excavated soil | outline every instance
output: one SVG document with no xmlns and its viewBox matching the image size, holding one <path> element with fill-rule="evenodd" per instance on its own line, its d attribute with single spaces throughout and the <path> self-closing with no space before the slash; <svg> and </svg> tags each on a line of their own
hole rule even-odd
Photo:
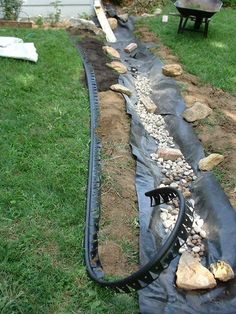
<svg viewBox="0 0 236 314">
<path fill-rule="evenodd" d="M 236 104 L 236 97 L 218 88 L 216 88 L 210 85 L 202 85 L 197 77 L 186 72 L 176 79 L 182 90 L 182 94 L 185 99 L 187 106 L 191 106 L 196 100 L 207 104 L 213 109 L 213 113 L 205 119 L 195 123 L 193 125 L 197 134 L 204 147 L 207 154 L 214 153 L 222 153 L 225 157 L 223 163 L 218 166 L 214 171 L 220 181 L 234 208 L 236 208 Z M 164 63 L 180 63 L 179 59 L 172 52 L 169 48 L 165 47 L 155 35 L 151 32 L 150 32 L 148 27 L 139 27 L 136 33 L 141 34 L 142 42 L 152 42 L 158 44 L 158 48 L 153 49 L 153 52 L 164 61 Z"/>
<path fill-rule="evenodd" d="M 118 83 L 118 74 L 105 65 L 111 61 L 104 53 L 102 49 L 103 43 L 94 37 L 96 36 L 86 31 L 73 31 L 72 36 L 79 35 L 79 42 L 94 70 L 99 91 L 100 107 L 100 120 L 97 132 L 102 142 L 102 176 L 101 199 L 101 211 L 99 235 L 99 255 L 105 274 L 117 277 L 126 276 L 138 269 L 138 242 L 139 234 L 137 202 L 137 198 L 135 186 L 135 161 L 131 152 L 129 141 L 130 141 L 130 118 L 126 112 L 125 98 L 120 94 L 109 90 L 111 85 Z"/>
<path fill-rule="evenodd" d="M 91 37 L 84 38 L 81 42 L 80 44 L 84 51 L 89 61 L 93 66 L 99 91 L 104 91 L 109 90 L 110 86 L 117 83 L 119 75 L 113 70 L 109 69 L 106 65 L 106 63 L 108 63 L 112 60 L 107 56 L 105 55 L 102 49 L 102 46 L 104 46 L 102 42 L 96 39 L 91 35 L 90 34 Z"/>
<path fill-rule="evenodd" d="M 101 241 L 99 253 L 102 264 L 108 275 L 127 275 L 131 272 L 137 269 L 138 233 L 135 222 L 138 214 L 136 201 L 135 178 L 135 161 L 132 157 L 129 144 L 130 130 L 130 119 L 126 113 L 125 101 L 122 95 L 111 91 L 106 91 L 99 94 L 101 110 L 100 125 L 97 133 L 102 140 L 103 149 L 102 168 L 102 192 L 101 196 L 102 210 L 100 224 L 101 227 L 99 236 Z"/>
</svg>

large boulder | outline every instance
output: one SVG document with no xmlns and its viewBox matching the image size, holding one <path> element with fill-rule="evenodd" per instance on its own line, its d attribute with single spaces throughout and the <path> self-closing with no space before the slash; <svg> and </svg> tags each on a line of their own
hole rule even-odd
<svg viewBox="0 0 236 314">
<path fill-rule="evenodd" d="M 204 158 L 199 161 L 199 169 L 205 171 L 210 171 L 216 166 L 224 160 L 224 156 L 220 154 L 214 153 L 212 154 L 211 154 L 207 157 Z"/>
<path fill-rule="evenodd" d="M 210 115 L 212 113 L 212 109 L 205 104 L 204 103 L 196 102 L 195 102 L 192 107 L 189 108 L 185 110 L 183 114 L 183 118 L 188 122 L 192 122 L 203 119 Z"/>
<path fill-rule="evenodd" d="M 205 267 L 201 264 L 197 258 L 193 257 L 193 255 L 192 254 L 188 252 L 184 252 L 180 258 L 178 268 L 176 273 L 177 277 L 176 283 L 177 287 L 186 290 L 213 289 L 216 285 L 216 281 L 212 273 Z"/>
<path fill-rule="evenodd" d="M 167 76 L 171 77 L 175 77 L 181 75 L 183 72 L 182 67 L 178 64 L 168 64 L 162 67 L 162 73 Z"/>
</svg>

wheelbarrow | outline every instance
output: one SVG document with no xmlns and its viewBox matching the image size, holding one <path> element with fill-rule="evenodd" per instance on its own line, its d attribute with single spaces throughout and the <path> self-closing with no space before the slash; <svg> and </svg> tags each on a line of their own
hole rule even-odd
<svg viewBox="0 0 236 314">
<path fill-rule="evenodd" d="M 178 29 L 178 33 L 182 33 L 185 30 L 193 31 L 197 32 L 201 32 L 201 25 L 204 24 L 204 28 L 203 33 L 206 38 L 208 34 L 208 29 L 211 18 L 215 13 L 219 12 L 222 6 L 222 1 L 218 0 L 177 0 L 174 4 L 180 14 L 180 20 Z M 186 23 L 187 25 L 188 19 L 194 21 L 194 27 L 190 29 L 191 28 L 186 28 Z"/>
</svg>

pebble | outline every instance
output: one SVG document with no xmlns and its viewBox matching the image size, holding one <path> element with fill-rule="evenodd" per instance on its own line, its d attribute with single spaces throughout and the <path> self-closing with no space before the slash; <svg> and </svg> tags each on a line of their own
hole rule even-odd
<svg viewBox="0 0 236 314">
<path fill-rule="evenodd" d="M 206 231 L 205 230 L 201 230 L 200 232 L 200 236 L 203 238 L 206 238 Z"/>
<path fill-rule="evenodd" d="M 192 249 L 193 252 L 195 253 L 199 253 L 201 250 L 199 246 L 194 246 Z"/>
</svg>

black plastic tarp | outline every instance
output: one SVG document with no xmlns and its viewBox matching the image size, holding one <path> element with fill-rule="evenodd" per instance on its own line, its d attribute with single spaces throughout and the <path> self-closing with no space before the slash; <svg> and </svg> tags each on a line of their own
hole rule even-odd
<svg viewBox="0 0 236 314">
<path fill-rule="evenodd" d="M 206 255 L 202 261 L 207 268 L 212 262 L 223 260 L 228 262 L 236 272 L 236 215 L 234 210 L 214 175 L 210 172 L 201 173 L 197 166 L 199 161 L 204 155 L 204 151 L 191 125 L 183 120 L 182 114 L 185 109 L 185 105 L 177 84 L 173 79 L 166 77 L 162 74 L 162 62 L 150 52 L 149 48 L 136 40 L 133 35 L 134 23 L 130 19 L 127 23 L 121 23 L 115 33 L 118 42 L 111 45 L 121 53 L 122 61 L 129 67 L 133 67 L 150 79 L 152 87 L 152 99 L 158 107 L 158 113 L 164 116 L 168 130 L 188 162 L 192 167 L 198 178 L 194 182 L 192 186 L 193 197 L 195 201 L 195 209 L 205 221 L 204 226 L 207 230 L 206 249 Z M 175 287 L 175 275 L 179 257 L 173 260 L 168 268 L 162 272 L 159 278 L 153 283 L 139 292 L 140 311 L 144 314 L 166 313 L 170 314 L 175 313 L 191 314 L 200 313 L 228 314 L 236 313 L 236 278 L 226 283 L 218 283 L 216 288 L 209 291 L 188 292 Z M 120 82 L 134 91 L 132 97 L 126 97 L 128 113 L 132 116 L 131 144 L 133 153 L 137 157 L 136 184 L 139 206 L 140 234 L 140 264 L 145 264 L 157 249 L 156 237 L 160 237 L 152 227 L 156 208 L 150 208 L 149 199 L 145 197 L 144 193 L 157 187 L 161 180 L 161 173 L 157 164 L 149 158 L 151 153 L 156 152 L 158 145 L 154 139 L 150 137 L 144 129 L 134 107 L 137 101 L 133 77 L 129 74 L 120 76 Z M 138 50 L 136 56 L 131 56 L 124 52 L 124 47 L 131 42 L 138 42 Z"/>
</svg>

